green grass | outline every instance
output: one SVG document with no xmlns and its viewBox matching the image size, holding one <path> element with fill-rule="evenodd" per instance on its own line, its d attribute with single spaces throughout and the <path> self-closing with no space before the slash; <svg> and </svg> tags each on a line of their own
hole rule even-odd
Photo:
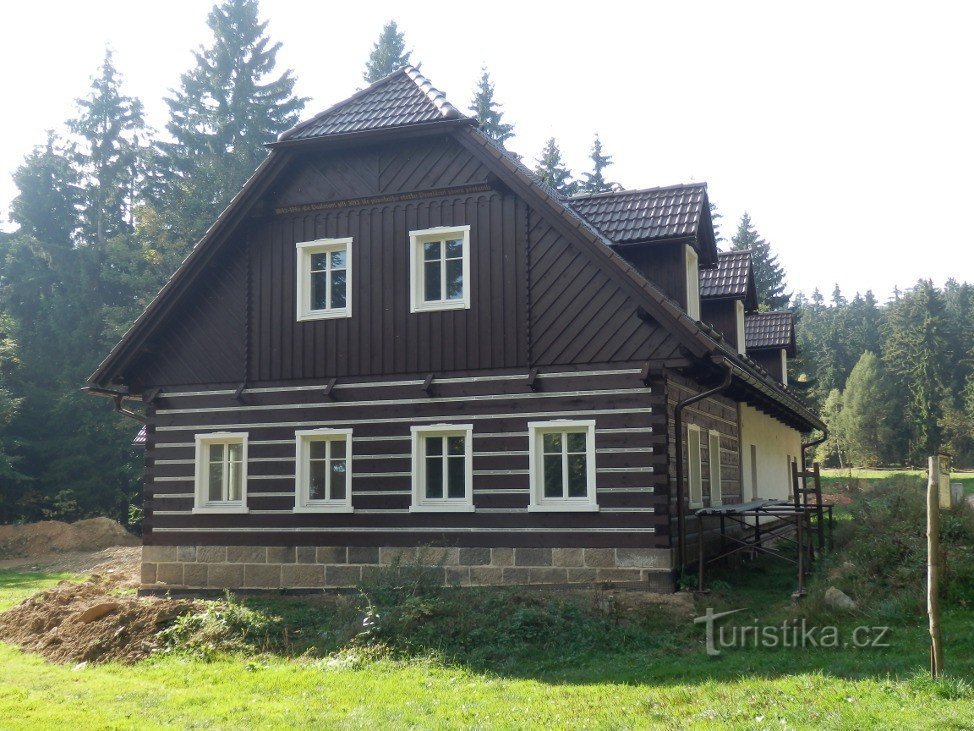
<svg viewBox="0 0 974 731">
<path fill-rule="evenodd" d="M 900 476 L 916 479 L 919 483 L 926 484 L 927 474 L 926 470 L 882 470 L 859 468 L 848 468 L 844 469 L 825 469 L 821 470 L 823 486 L 828 486 L 838 483 L 847 483 L 850 478 L 871 482 L 888 480 Z M 966 494 L 974 494 L 974 472 L 955 473 L 951 474 L 951 482 L 958 482 L 963 485 Z"/>
<path fill-rule="evenodd" d="M 678 646 L 562 656 L 555 647 L 503 672 L 487 672 L 436 659 L 434 651 L 399 660 L 364 648 L 325 658 L 240 655 L 223 655 L 207 660 L 172 654 L 133 666 L 89 666 L 80 671 L 50 663 L 0 644 L 0 728 L 43 728 L 69 724 L 76 728 L 178 728 L 391 727 L 584 727 L 889 728 L 892 718 L 899 728 L 967 728 L 974 724 L 974 655 L 974 611 L 954 609 L 945 616 L 946 655 L 952 679 L 932 683 L 922 673 L 926 660 L 925 630 L 921 624 L 894 628 L 889 649 L 852 651 L 739 649 L 711 659 L 703 651 L 700 628 L 662 628 Z M 787 595 L 793 579 L 787 568 L 767 563 L 737 574 L 738 583 L 702 601 L 717 607 L 744 607 L 776 617 L 788 613 Z M 0 603 L 6 605 L 28 592 L 54 584 L 57 577 L 0 573 Z M 261 610 L 300 615 L 308 611 L 306 603 L 282 600 L 260 602 Z"/>
</svg>

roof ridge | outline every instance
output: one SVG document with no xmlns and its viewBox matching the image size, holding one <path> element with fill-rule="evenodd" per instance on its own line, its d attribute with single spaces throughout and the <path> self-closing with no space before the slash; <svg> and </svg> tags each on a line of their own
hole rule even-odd
<svg viewBox="0 0 974 731">
<path fill-rule="evenodd" d="M 437 108 L 445 118 L 460 118 L 466 116 L 455 107 L 446 97 L 444 93 L 436 88 L 429 79 L 422 74 L 419 69 L 410 65 L 406 65 L 394 73 L 402 72 L 406 74 Z"/>
<path fill-rule="evenodd" d="M 698 183 L 683 183 L 651 187 L 636 189 L 626 189 L 610 191 L 599 193 L 590 193 L 571 196 L 564 199 L 569 202 L 593 198 L 617 196 L 629 194 L 639 194 L 667 190 L 691 188 L 708 187 L 706 182 Z"/>
</svg>

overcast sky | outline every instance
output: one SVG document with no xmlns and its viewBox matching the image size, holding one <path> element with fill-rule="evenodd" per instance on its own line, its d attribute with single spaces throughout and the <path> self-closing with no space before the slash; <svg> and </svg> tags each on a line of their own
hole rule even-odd
<svg viewBox="0 0 974 731">
<path fill-rule="evenodd" d="M 482 64 L 489 66 L 506 114 L 518 134 L 508 145 L 532 163 L 547 136 L 556 136 L 571 167 L 581 173 L 595 130 L 616 160 L 609 176 L 630 189 L 704 180 L 724 216 L 723 233 L 728 237 L 745 209 L 780 256 L 794 290 L 830 292 L 836 281 L 847 294 L 872 288 L 881 299 L 921 277 L 974 279 L 970 206 L 974 196 L 974 137 L 972 133 L 973 6 L 967 3 L 603 2 L 572 12 L 573 3 L 518 3 L 397 2 L 337 3 L 264 0 L 261 9 L 273 38 L 284 43 L 278 61 L 296 71 L 299 94 L 310 98 L 305 117 L 361 88 L 363 63 L 383 24 L 395 17 L 426 76 L 465 111 Z M 0 118 L 0 202 L 4 222 L 14 190 L 9 176 L 26 153 L 73 113 L 73 100 L 85 93 L 109 43 L 129 93 L 144 100 L 151 125 L 162 130 L 166 120 L 165 93 L 193 63 L 191 49 L 208 40 L 208 0 L 149 2 L 86 0 L 82 2 L 30 2 L 5 5 L 0 40 L 4 111 Z"/>
</svg>

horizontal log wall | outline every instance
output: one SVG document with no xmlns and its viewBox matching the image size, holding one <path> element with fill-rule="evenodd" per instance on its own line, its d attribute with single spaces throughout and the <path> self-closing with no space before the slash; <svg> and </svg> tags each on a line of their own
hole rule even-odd
<svg viewBox="0 0 974 731">
<path fill-rule="evenodd" d="M 335 400 L 323 395 L 324 385 L 250 388 L 238 403 L 230 389 L 163 392 L 151 408 L 147 442 L 145 542 L 150 545 L 310 545 L 411 546 L 427 544 L 465 546 L 661 547 L 669 545 L 665 454 L 656 449 L 665 439 L 665 406 L 662 393 L 643 385 L 638 368 L 540 374 L 530 390 L 526 370 L 435 379 L 432 396 L 425 395 L 421 378 L 339 384 L 334 391 Z M 528 421 L 558 419 L 595 419 L 598 513 L 528 513 Z M 474 513 L 411 513 L 411 425 L 434 423 L 473 423 Z M 353 428 L 353 514 L 294 514 L 294 431 L 325 426 Z M 243 515 L 193 515 L 194 434 L 219 430 L 246 431 L 249 435 L 248 502 L 251 512 Z"/>
</svg>

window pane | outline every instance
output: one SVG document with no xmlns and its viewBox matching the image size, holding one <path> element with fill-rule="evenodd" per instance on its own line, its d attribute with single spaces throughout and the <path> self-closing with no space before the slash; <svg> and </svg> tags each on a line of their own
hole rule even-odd
<svg viewBox="0 0 974 731">
<path fill-rule="evenodd" d="M 336 500 L 344 500 L 346 496 L 346 490 L 347 462 L 343 459 L 331 460 L 331 499 Z"/>
<path fill-rule="evenodd" d="M 446 258 L 458 258 L 462 257 L 463 251 L 463 243 L 462 239 L 455 239 L 446 241 Z"/>
<path fill-rule="evenodd" d="M 440 266 L 440 262 L 428 262 L 424 264 L 424 301 L 435 301 L 441 299 Z"/>
<path fill-rule="evenodd" d="M 230 501 L 238 501 L 242 500 L 242 463 L 238 462 L 229 462 L 229 475 L 228 494 L 227 499 Z"/>
<path fill-rule="evenodd" d="M 309 475 L 310 479 L 309 486 L 309 500 L 323 500 L 327 499 L 326 487 L 327 461 L 311 461 L 310 466 Z"/>
<path fill-rule="evenodd" d="M 443 497 L 443 457 L 427 457 L 425 467 L 426 497 L 435 499 Z"/>
<path fill-rule="evenodd" d="M 309 444 L 309 452 L 311 460 L 318 460 L 326 458 L 326 452 L 327 442 L 323 440 L 312 440 Z"/>
<path fill-rule="evenodd" d="M 344 248 L 330 253 L 330 264 L 332 269 L 342 269 L 346 268 L 347 252 Z"/>
<path fill-rule="evenodd" d="M 586 462 L 586 456 L 583 454 L 573 454 L 568 456 L 568 497 L 585 497 L 587 493 Z"/>
<path fill-rule="evenodd" d="M 222 461 L 210 462 L 208 473 L 208 501 L 223 501 L 223 482 L 224 466 Z"/>
<path fill-rule="evenodd" d="M 228 460 L 232 462 L 238 462 L 242 461 L 243 445 L 239 443 L 235 443 L 227 445 L 228 452 Z"/>
<path fill-rule="evenodd" d="M 331 307 L 336 308 L 341 308 L 346 306 L 346 294 L 347 286 L 346 284 L 347 274 L 345 270 L 332 271 L 331 290 Z"/>
<path fill-rule="evenodd" d="M 463 498 L 465 495 L 465 458 L 453 456 L 448 458 L 448 497 L 453 498 Z"/>
<path fill-rule="evenodd" d="M 448 453 L 451 455 L 464 455 L 464 436 L 451 436 L 447 438 L 448 448 Z"/>
<path fill-rule="evenodd" d="M 225 444 L 211 444 L 209 447 L 209 462 L 222 462 L 224 453 Z"/>
<path fill-rule="evenodd" d="M 586 450 L 586 433 L 567 433 L 567 451 L 570 453 L 584 453 Z"/>
<path fill-rule="evenodd" d="M 545 433 L 543 436 L 543 450 L 544 454 L 560 454 L 561 450 L 561 443 L 562 437 L 561 433 Z"/>
<path fill-rule="evenodd" d="M 443 437 L 431 437 L 425 437 L 426 453 L 428 456 L 439 455 L 443 454 Z"/>
<path fill-rule="evenodd" d="M 462 260 L 448 260 L 446 263 L 446 283 L 447 299 L 462 299 L 463 295 L 463 281 Z"/>
<path fill-rule="evenodd" d="M 441 250 L 441 242 L 428 242 L 423 245 L 424 253 L 424 260 L 428 261 L 435 260 L 439 260 L 441 256 L 440 252 Z"/>
<path fill-rule="evenodd" d="M 311 309 L 316 310 L 327 309 L 327 272 L 316 273 L 311 275 L 311 301 L 310 305 Z"/>
<path fill-rule="evenodd" d="M 327 269 L 328 253 L 317 253 L 311 255 L 311 271 L 322 271 Z"/>
<path fill-rule="evenodd" d="M 556 455 L 545 456 L 543 460 L 543 474 L 544 496 L 550 498 L 559 498 L 563 496 L 562 475 L 562 463 L 561 454 Z"/>
<path fill-rule="evenodd" d="M 334 459 L 343 459 L 346 454 L 346 443 L 344 438 L 331 441 L 331 457 Z"/>
</svg>

